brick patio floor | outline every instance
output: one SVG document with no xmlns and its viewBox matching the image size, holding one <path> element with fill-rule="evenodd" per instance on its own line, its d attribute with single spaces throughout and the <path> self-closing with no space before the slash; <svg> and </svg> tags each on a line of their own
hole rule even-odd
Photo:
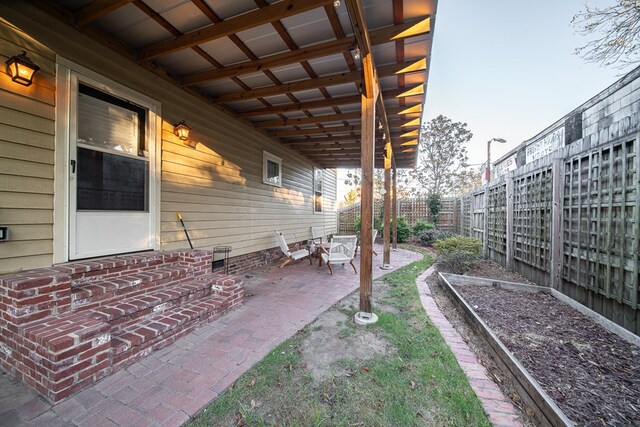
<svg viewBox="0 0 640 427">
<path fill-rule="evenodd" d="M 109 426 L 179 426 L 200 410 L 279 344 L 289 338 L 359 286 L 359 275 L 354 274 L 350 266 L 334 268 L 334 276 L 330 275 L 327 267 L 318 268 L 317 263 L 312 266 L 303 260 L 282 269 L 269 267 L 250 272 L 245 277 L 246 290 L 250 295 L 243 306 L 123 370 L 117 372 L 66 400 L 53 406 L 34 392 L 5 373 L 0 377 L 0 425 L 15 426 L 67 426 L 71 425 L 96 427 Z M 392 252 L 392 265 L 399 267 L 419 259 L 420 255 L 409 251 L 400 250 Z M 374 278 L 387 272 L 378 268 L 382 263 L 382 248 L 377 245 L 376 250 L 380 255 L 374 257 Z"/>
<path fill-rule="evenodd" d="M 243 306 L 123 370 L 119 371 L 64 401 L 52 406 L 33 391 L 3 372 L 0 378 L 0 426 L 180 426 L 215 398 L 252 366 L 279 344 L 290 337 L 358 287 L 360 279 L 349 266 L 335 268 L 334 276 L 329 275 L 327 267 L 311 266 L 304 260 L 280 270 L 272 266 L 253 271 L 245 275 L 247 297 Z M 429 269 L 418 278 L 416 282 L 424 308 L 449 345 L 495 426 L 522 426 L 515 410 L 462 339 L 435 304 L 425 280 L 433 270 Z M 400 250 L 392 252 L 392 264 L 397 268 L 419 259 L 420 255 L 409 251 Z M 374 257 L 374 278 L 387 272 L 379 269 L 383 259 L 381 255 Z M 382 255 L 382 247 L 375 248 Z"/>
</svg>

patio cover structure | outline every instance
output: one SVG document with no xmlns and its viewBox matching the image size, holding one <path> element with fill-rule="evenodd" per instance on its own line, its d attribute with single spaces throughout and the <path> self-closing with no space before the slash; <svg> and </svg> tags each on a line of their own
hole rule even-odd
<svg viewBox="0 0 640 427">
<path fill-rule="evenodd" d="M 205 100 L 215 108 L 253 126 L 257 131 L 288 146 L 323 168 L 362 168 L 362 216 L 361 311 L 370 313 L 372 255 L 373 167 L 385 167 L 385 264 L 389 264 L 391 187 L 391 168 L 412 168 L 416 163 L 419 128 L 422 118 L 437 0 L 91 0 L 61 0 L 57 1 L 34 1 L 35 5 L 68 24 L 193 95 Z"/>
</svg>

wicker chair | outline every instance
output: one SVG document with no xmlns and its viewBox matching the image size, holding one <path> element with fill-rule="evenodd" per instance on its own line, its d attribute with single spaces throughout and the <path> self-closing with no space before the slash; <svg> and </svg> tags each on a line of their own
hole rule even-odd
<svg viewBox="0 0 640 427">
<path fill-rule="evenodd" d="M 296 250 L 292 252 L 289 248 L 287 243 L 282 233 L 277 231 L 275 231 L 279 246 L 282 251 L 283 255 L 287 259 L 278 267 L 282 268 L 289 263 L 303 258 L 308 257 L 310 264 L 312 263 L 309 251 L 305 249 Z"/>
<path fill-rule="evenodd" d="M 353 263 L 353 259 L 355 255 L 357 236 L 353 235 L 354 236 L 333 236 L 328 250 L 323 248 L 322 247 L 321 260 L 327 264 L 331 274 L 333 275 L 332 264 L 344 264 L 348 262 L 353 268 L 355 273 L 357 274 L 357 269 Z"/>
</svg>

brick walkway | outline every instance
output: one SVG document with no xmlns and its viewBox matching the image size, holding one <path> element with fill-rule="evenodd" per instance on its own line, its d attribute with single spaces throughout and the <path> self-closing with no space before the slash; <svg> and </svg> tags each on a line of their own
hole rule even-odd
<svg viewBox="0 0 640 427">
<path fill-rule="evenodd" d="M 416 280 L 422 304 L 433 323 L 439 329 L 447 344 L 454 354 L 460 366 L 468 377 L 472 389 L 480 399 L 485 410 L 488 414 L 491 421 L 496 427 L 519 426 L 523 425 L 519 419 L 517 411 L 495 383 L 488 376 L 485 368 L 479 362 L 475 355 L 470 349 L 456 330 L 442 313 L 432 297 L 426 280 L 435 270 L 431 267 L 421 275 Z"/>
<path fill-rule="evenodd" d="M 98 427 L 109 426 L 179 426 L 199 411 L 271 350 L 311 322 L 320 314 L 358 287 L 360 279 L 349 266 L 334 268 L 334 276 L 330 276 L 327 267 L 310 266 L 305 260 L 284 268 L 265 268 L 249 273 L 245 279 L 247 293 L 254 295 L 247 298 L 243 306 L 134 364 L 110 376 L 66 400 L 53 406 L 25 386 L 3 373 L 0 379 L 0 425 L 15 426 L 27 425 L 52 427 L 73 425 Z M 400 250 L 392 253 L 392 264 L 397 268 L 419 259 L 419 255 L 413 252 Z M 378 268 L 382 263 L 382 247 L 376 247 L 379 256 L 374 257 L 374 278 L 387 272 Z"/>
</svg>

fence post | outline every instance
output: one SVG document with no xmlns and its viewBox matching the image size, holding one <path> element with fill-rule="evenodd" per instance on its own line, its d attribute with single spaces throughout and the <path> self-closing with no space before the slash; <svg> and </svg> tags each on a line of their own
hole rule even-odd
<svg viewBox="0 0 640 427">
<path fill-rule="evenodd" d="M 513 232 L 514 210 L 513 202 L 514 186 L 514 182 L 512 172 L 510 172 L 506 177 L 506 195 L 505 199 L 506 207 L 506 228 L 505 232 L 506 238 L 506 268 L 509 272 L 513 270 L 513 243 L 514 237 Z"/>
<path fill-rule="evenodd" d="M 563 244 L 562 225 L 562 218 L 563 214 L 562 203 L 562 197 L 564 181 L 563 176 L 563 158 L 556 158 L 553 160 L 552 173 L 552 186 L 553 190 L 552 201 L 552 218 L 551 241 L 551 259 L 550 284 L 553 289 L 559 290 L 561 281 L 562 267 L 562 248 Z"/>
<path fill-rule="evenodd" d="M 489 224 L 488 220 L 489 216 L 489 182 L 487 182 L 484 191 L 484 216 L 483 220 L 484 224 L 483 243 L 483 253 L 485 258 L 489 258 L 488 242 Z"/>
</svg>

